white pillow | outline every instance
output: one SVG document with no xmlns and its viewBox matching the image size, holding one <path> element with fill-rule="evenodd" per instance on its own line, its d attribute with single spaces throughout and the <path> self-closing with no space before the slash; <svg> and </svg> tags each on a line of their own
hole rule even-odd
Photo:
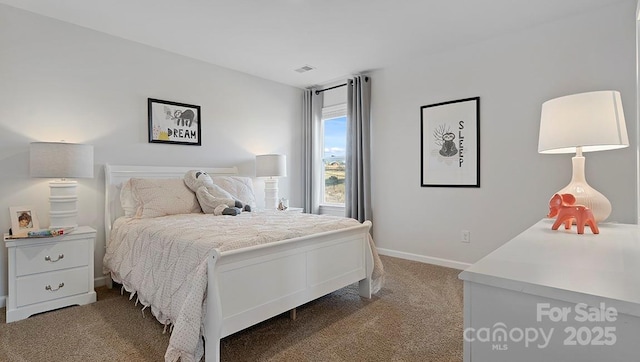
<svg viewBox="0 0 640 362">
<path fill-rule="evenodd" d="M 244 204 L 247 204 L 254 208 L 256 207 L 256 201 L 253 189 L 253 184 L 251 178 L 240 176 L 212 176 L 213 183 L 221 188 L 230 194 L 236 199 L 240 201 Z"/>
<path fill-rule="evenodd" d="M 120 193 L 120 198 L 121 206 L 124 212 L 125 216 L 130 217 L 134 217 L 136 213 L 137 209 L 136 201 L 133 195 L 131 184 L 131 180 L 127 180 L 122 186 Z"/>
<path fill-rule="evenodd" d="M 184 183 L 183 179 L 154 179 L 132 178 L 123 186 L 121 193 L 121 204 L 126 216 L 140 218 L 148 218 L 178 214 L 200 213 L 202 212 L 196 196 Z"/>
</svg>

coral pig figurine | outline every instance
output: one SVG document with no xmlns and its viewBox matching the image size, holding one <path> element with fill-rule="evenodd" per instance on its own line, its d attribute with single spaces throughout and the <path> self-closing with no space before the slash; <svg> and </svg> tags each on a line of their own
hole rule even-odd
<svg viewBox="0 0 640 362">
<path fill-rule="evenodd" d="M 552 227 L 552 230 L 557 230 L 561 224 L 565 223 L 565 229 L 570 229 L 573 219 L 576 222 L 578 234 L 584 234 L 584 227 L 586 223 L 590 228 L 593 234 L 598 234 L 599 232 L 595 219 L 591 211 L 588 207 L 581 205 L 575 205 L 576 199 L 572 194 L 554 194 L 554 195 L 549 202 L 549 213 L 547 217 L 551 218 L 557 215 L 556 220 Z"/>
</svg>

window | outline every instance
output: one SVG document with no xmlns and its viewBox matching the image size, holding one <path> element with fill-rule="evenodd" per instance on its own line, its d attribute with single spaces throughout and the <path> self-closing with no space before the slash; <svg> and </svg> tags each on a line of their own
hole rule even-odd
<svg viewBox="0 0 640 362">
<path fill-rule="evenodd" d="M 346 104 L 341 104 L 336 106 L 324 107 L 322 113 L 321 138 L 322 152 L 322 163 L 321 167 L 322 183 L 320 203 L 321 208 L 334 207 L 344 208 L 345 202 L 345 175 L 346 169 L 345 158 L 347 135 L 346 108 Z"/>
</svg>

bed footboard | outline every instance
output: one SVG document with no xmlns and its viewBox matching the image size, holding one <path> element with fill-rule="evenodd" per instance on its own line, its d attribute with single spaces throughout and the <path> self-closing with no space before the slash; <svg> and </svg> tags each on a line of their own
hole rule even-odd
<svg viewBox="0 0 640 362">
<path fill-rule="evenodd" d="M 207 362 L 220 361 L 220 339 L 241 330 L 351 284 L 359 281 L 359 294 L 364 297 L 371 298 L 371 277 L 373 269 L 373 256 L 369 239 L 370 221 L 347 229 L 334 231 L 221 253 L 216 250 L 208 260 L 207 310 L 204 324 L 205 330 L 205 354 Z"/>
</svg>

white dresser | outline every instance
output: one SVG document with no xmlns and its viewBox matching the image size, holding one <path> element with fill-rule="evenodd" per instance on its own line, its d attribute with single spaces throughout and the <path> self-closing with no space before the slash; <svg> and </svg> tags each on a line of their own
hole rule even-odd
<svg viewBox="0 0 640 362">
<path fill-rule="evenodd" d="M 5 233 L 5 245 L 8 249 L 8 293 L 6 313 L 6 319 L 7 323 L 23 319 L 34 314 L 67 306 L 88 304 L 96 301 L 96 294 L 94 288 L 94 247 L 96 235 L 96 230 L 85 226 L 81 226 L 71 233 L 62 236 L 47 238 L 9 239 Z"/>
<path fill-rule="evenodd" d="M 459 277 L 464 281 L 464 362 L 538 361 L 640 361 L 640 227 L 633 225 L 601 223 L 599 235 L 593 235 L 587 227 L 583 235 L 577 235 L 575 226 L 570 230 L 550 230 L 554 220 L 544 219 L 514 238 L 462 272 Z"/>
</svg>

